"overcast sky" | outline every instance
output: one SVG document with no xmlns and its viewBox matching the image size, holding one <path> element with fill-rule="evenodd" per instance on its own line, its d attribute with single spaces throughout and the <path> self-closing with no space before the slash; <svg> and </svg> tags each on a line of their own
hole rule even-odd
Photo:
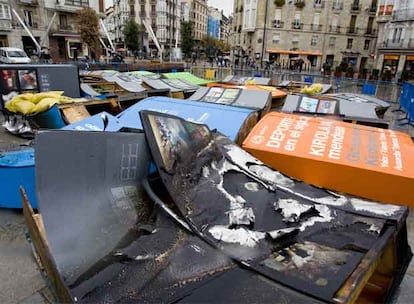
<svg viewBox="0 0 414 304">
<path fill-rule="evenodd" d="M 233 12 L 233 0 L 208 0 L 208 5 L 211 6 L 215 7 L 221 10 L 222 9 L 224 13 L 227 17 Z"/>
</svg>

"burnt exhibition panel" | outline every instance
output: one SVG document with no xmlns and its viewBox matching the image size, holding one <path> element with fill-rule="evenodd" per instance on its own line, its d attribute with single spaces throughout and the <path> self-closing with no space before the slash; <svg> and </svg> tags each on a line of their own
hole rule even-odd
<svg viewBox="0 0 414 304">
<path fill-rule="evenodd" d="M 242 268 L 226 255 L 197 236 L 178 225 L 156 205 L 144 190 L 141 180 L 146 178 L 150 158 L 143 133 L 70 131 L 49 131 L 40 133 L 36 140 L 36 167 L 39 205 L 51 254 L 59 274 L 73 302 L 104 303 L 129 302 L 139 303 L 182 302 L 207 302 L 214 298 L 214 302 L 226 303 L 240 301 L 240 295 L 246 302 L 281 302 L 308 303 L 313 301 L 300 294 L 276 284 L 257 273 Z M 209 130 L 195 125 L 193 139 L 199 131 L 200 143 L 195 147 L 200 148 L 207 143 L 202 140 Z M 237 284 L 238 288 L 228 288 L 230 283 Z M 273 299 L 277 293 L 279 299 Z"/>
<path fill-rule="evenodd" d="M 144 110 L 141 115 L 149 146 L 163 182 L 180 213 L 198 236 L 230 257 L 236 264 L 241 265 L 273 281 L 323 301 L 332 301 L 337 292 L 369 251 L 388 239 L 391 230 L 407 215 L 407 207 L 379 204 L 352 197 L 340 195 L 293 180 L 271 169 L 217 132 L 210 132 L 206 126 L 192 123 L 173 116 Z"/>
</svg>

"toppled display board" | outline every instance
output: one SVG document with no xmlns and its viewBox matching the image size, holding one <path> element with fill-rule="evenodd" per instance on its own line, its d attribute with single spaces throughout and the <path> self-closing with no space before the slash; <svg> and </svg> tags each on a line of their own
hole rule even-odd
<svg viewBox="0 0 414 304">
<path fill-rule="evenodd" d="M 37 93 L 37 92 L 56 91 L 64 91 L 65 96 L 74 97 L 80 97 L 80 92 L 78 68 L 76 65 L 64 64 L 7 64 L 9 65 L 2 64 L 0 70 L 1 75 L 0 82 L 0 110 L 4 104 L 4 103 L 10 100 L 16 95 L 26 92 Z"/>
<path fill-rule="evenodd" d="M 352 278 L 359 265 L 365 265 L 361 261 L 384 245 L 384 240 L 388 238 L 385 223 L 394 218 L 396 222 L 405 221 L 408 208 L 391 205 L 383 205 L 335 194 L 293 180 L 273 170 L 218 133 L 210 133 L 206 126 L 197 125 L 169 115 L 153 112 L 141 111 L 141 115 L 149 146 L 163 182 L 180 212 L 196 234 L 213 246 L 219 248 L 234 260 L 270 279 L 321 300 L 333 301 L 351 274 Z M 406 252 L 409 261 L 411 254 L 409 248 Z M 400 262 L 405 263 L 405 257 Z"/>
<path fill-rule="evenodd" d="M 246 77 L 231 75 L 225 77 L 222 81 L 222 83 L 236 84 L 239 85 L 255 84 L 260 85 L 270 85 L 271 81 L 271 78 L 259 77 Z"/>
<path fill-rule="evenodd" d="M 400 281 L 411 258 L 411 251 L 407 244 L 405 222 L 408 211 L 406 207 L 379 204 L 338 195 L 291 179 L 269 168 L 219 133 L 210 131 L 206 126 L 186 121 L 177 117 L 157 112 L 141 111 L 141 117 L 145 133 L 101 132 L 52 131 L 39 133 L 36 143 L 36 163 L 39 206 L 44 226 L 45 241 L 35 242 L 36 249 L 48 257 L 48 277 L 53 277 L 62 302 L 106 303 L 125 302 L 145 303 L 256 302 L 306 303 L 325 302 L 346 303 L 364 293 L 364 286 L 379 276 L 382 280 L 376 285 L 381 289 L 371 301 L 386 301 Z M 147 179 L 146 174 L 150 156 L 145 139 L 160 174 Z M 386 251 L 392 253 L 387 262 L 381 260 Z M 394 266 L 387 268 L 376 270 L 383 264 Z"/>
<path fill-rule="evenodd" d="M 60 285 L 59 299 L 63 302 L 107 303 L 122 302 L 148 303 L 173 302 L 240 302 L 240 287 L 244 293 L 243 300 L 250 302 L 271 302 L 275 295 L 299 303 L 307 303 L 315 301 L 267 280 L 263 276 L 240 267 L 225 254 L 206 243 L 197 236 L 179 226 L 159 209 L 144 192 L 140 180 L 144 178 L 148 165 L 148 156 L 143 133 L 125 133 L 50 131 L 40 133 L 36 145 L 36 160 L 40 206 L 47 242 L 42 247 L 51 249 L 44 254 L 51 257 L 48 269 L 54 269 L 47 274 L 52 281 Z M 230 282 L 239 288 L 228 288 Z M 34 243 L 39 252 L 39 244 Z"/>
<path fill-rule="evenodd" d="M 236 89 L 260 91 L 265 91 L 271 93 L 272 99 L 272 107 L 278 106 L 284 99 L 287 95 L 287 93 L 272 86 L 264 85 L 242 85 L 223 83 L 210 83 L 205 86 L 210 87 L 218 87 L 224 89 Z"/>
<path fill-rule="evenodd" d="M 380 118 L 377 113 L 378 104 L 371 102 L 358 102 L 357 100 L 353 99 L 348 100 L 334 96 L 312 96 L 288 95 L 280 112 L 306 114 L 322 116 L 329 116 L 330 119 L 336 119 L 348 122 L 358 123 L 358 124 L 384 128 L 388 128 L 389 122 Z"/>
<path fill-rule="evenodd" d="M 194 122 L 206 124 L 212 129 L 217 129 L 236 142 L 241 144 L 244 139 L 250 131 L 253 126 L 257 123 L 258 117 L 257 111 L 250 109 L 218 104 L 200 103 L 200 102 L 163 97 L 152 97 L 141 101 L 130 107 L 118 115 L 117 118 L 123 127 L 142 129 L 142 124 L 138 113 L 143 110 L 152 110 L 164 113 L 175 115 Z"/>
<path fill-rule="evenodd" d="M 260 111 L 262 117 L 269 112 L 272 104 L 272 100 L 271 93 L 263 90 L 244 90 L 237 88 L 204 87 L 201 87 L 189 98 L 190 100 L 209 103 L 221 104 L 252 109 Z"/>
<path fill-rule="evenodd" d="M 268 165 L 290 176 L 314 185 L 366 198 L 383 202 L 414 206 L 412 198 L 414 193 L 414 146 L 409 135 L 400 132 L 346 123 L 340 121 L 278 113 L 273 112 L 264 117 L 255 127 L 243 143 L 244 148 Z"/>
</svg>

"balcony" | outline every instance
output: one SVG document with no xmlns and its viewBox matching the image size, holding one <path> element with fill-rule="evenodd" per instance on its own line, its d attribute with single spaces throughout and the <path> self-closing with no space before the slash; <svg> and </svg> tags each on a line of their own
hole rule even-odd
<svg viewBox="0 0 414 304">
<path fill-rule="evenodd" d="M 334 2 L 332 6 L 332 9 L 335 10 L 342 10 L 343 8 L 343 3 L 341 2 L 336 2 L 336 3 Z"/>
<path fill-rule="evenodd" d="M 72 27 L 71 25 L 63 24 L 59 24 L 59 30 L 62 31 L 72 31 Z"/>
<path fill-rule="evenodd" d="M 334 26 L 330 25 L 329 28 L 329 32 L 334 33 L 341 33 L 341 27 L 339 26 Z"/>
<path fill-rule="evenodd" d="M 320 24 L 310 24 L 310 30 L 315 32 L 318 31 L 322 31 L 322 25 Z"/>
<path fill-rule="evenodd" d="M 7 19 L 0 19 L 0 30 L 3 31 L 10 31 L 12 28 L 11 24 L 11 20 Z"/>
<path fill-rule="evenodd" d="M 352 3 L 351 6 L 350 10 L 353 12 L 357 12 L 361 10 L 361 5 L 358 3 Z"/>
<path fill-rule="evenodd" d="M 284 28 L 284 22 L 279 20 L 273 20 L 272 25 L 274 28 Z"/>
<path fill-rule="evenodd" d="M 404 41 L 405 40 L 397 40 L 387 39 L 381 44 L 379 44 L 379 47 L 382 48 L 402 48 Z"/>
<path fill-rule="evenodd" d="M 37 6 L 39 5 L 38 0 L 18 0 L 17 2 L 22 5 L 31 6 Z"/>
<path fill-rule="evenodd" d="M 75 13 L 81 9 L 82 9 L 83 6 L 78 5 L 74 5 L 70 2 L 61 0 L 55 4 L 55 7 L 56 11 L 63 12 L 71 13 Z"/>
<path fill-rule="evenodd" d="M 377 9 L 378 9 L 377 5 L 371 5 L 368 9 L 368 13 L 374 15 L 377 13 Z"/>
<path fill-rule="evenodd" d="M 377 34 L 377 29 L 369 28 L 367 28 L 364 34 L 366 36 L 376 36 Z"/>
<path fill-rule="evenodd" d="M 358 28 L 356 27 L 348 27 L 347 29 L 347 33 L 350 34 L 358 34 Z"/>
<path fill-rule="evenodd" d="M 392 20 L 395 21 L 410 21 L 414 20 L 414 9 L 406 9 L 402 10 L 394 10 L 392 16 Z"/>
<path fill-rule="evenodd" d="M 296 22 L 292 22 L 292 29 L 302 29 L 303 27 L 303 23 Z"/>
<path fill-rule="evenodd" d="M 37 22 L 33 22 L 32 25 L 28 25 L 26 26 L 32 29 L 37 29 L 35 30 L 39 29 L 39 26 Z"/>
<path fill-rule="evenodd" d="M 244 32 L 251 33 L 255 31 L 255 27 L 253 26 L 245 26 L 247 27 L 243 27 L 242 31 Z"/>
</svg>

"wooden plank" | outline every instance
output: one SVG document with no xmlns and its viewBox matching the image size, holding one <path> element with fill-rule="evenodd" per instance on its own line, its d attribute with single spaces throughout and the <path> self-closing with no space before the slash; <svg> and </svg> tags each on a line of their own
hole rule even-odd
<svg viewBox="0 0 414 304">
<path fill-rule="evenodd" d="M 395 227 L 390 226 L 384 233 L 374 246 L 368 252 L 348 279 L 337 293 L 333 301 L 337 303 L 355 303 L 369 281 L 377 269 L 384 261 L 383 257 L 385 252 L 390 249 L 387 247 L 391 246 L 391 250 L 396 250 L 395 244 L 392 240 L 395 235 Z M 387 294 L 388 290 L 384 290 L 383 293 Z"/>
<path fill-rule="evenodd" d="M 44 240 L 47 246 L 48 244 L 49 246 L 46 236 L 46 234 L 42 218 L 40 214 L 34 214 L 33 217 L 39 230 L 39 232 L 41 236 Z"/>
<path fill-rule="evenodd" d="M 84 105 L 74 105 L 70 107 L 66 107 L 62 109 L 61 110 L 61 111 L 65 120 L 68 124 L 74 123 L 84 119 L 91 116 Z"/>
<path fill-rule="evenodd" d="M 39 227 L 37 223 L 40 221 L 40 217 L 36 217 L 34 212 L 31 206 L 25 191 L 22 186 L 20 189 L 22 199 L 23 213 L 24 218 L 28 228 L 29 233 L 35 249 L 38 255 L 46 273 L 48 278 L 55 289 L 60 301 L 63 303 L 72 303 L 73 301 L 70 295 L 69 291 L 65 285 L 63 279 L 58 271 L 49 249 L 44 232 L 44 227 Z"/>
<path fill-rule="evenodd" d="M 76 106 L 83 106 L 94 105 L 109 104 L 111 103 L 111 99 L 96 99 L 92 100 L 88 100 L 70 103 L 59 104 L 58 106 L 60 110 L 61 109 L 68 108 Z"/>
</svg>

